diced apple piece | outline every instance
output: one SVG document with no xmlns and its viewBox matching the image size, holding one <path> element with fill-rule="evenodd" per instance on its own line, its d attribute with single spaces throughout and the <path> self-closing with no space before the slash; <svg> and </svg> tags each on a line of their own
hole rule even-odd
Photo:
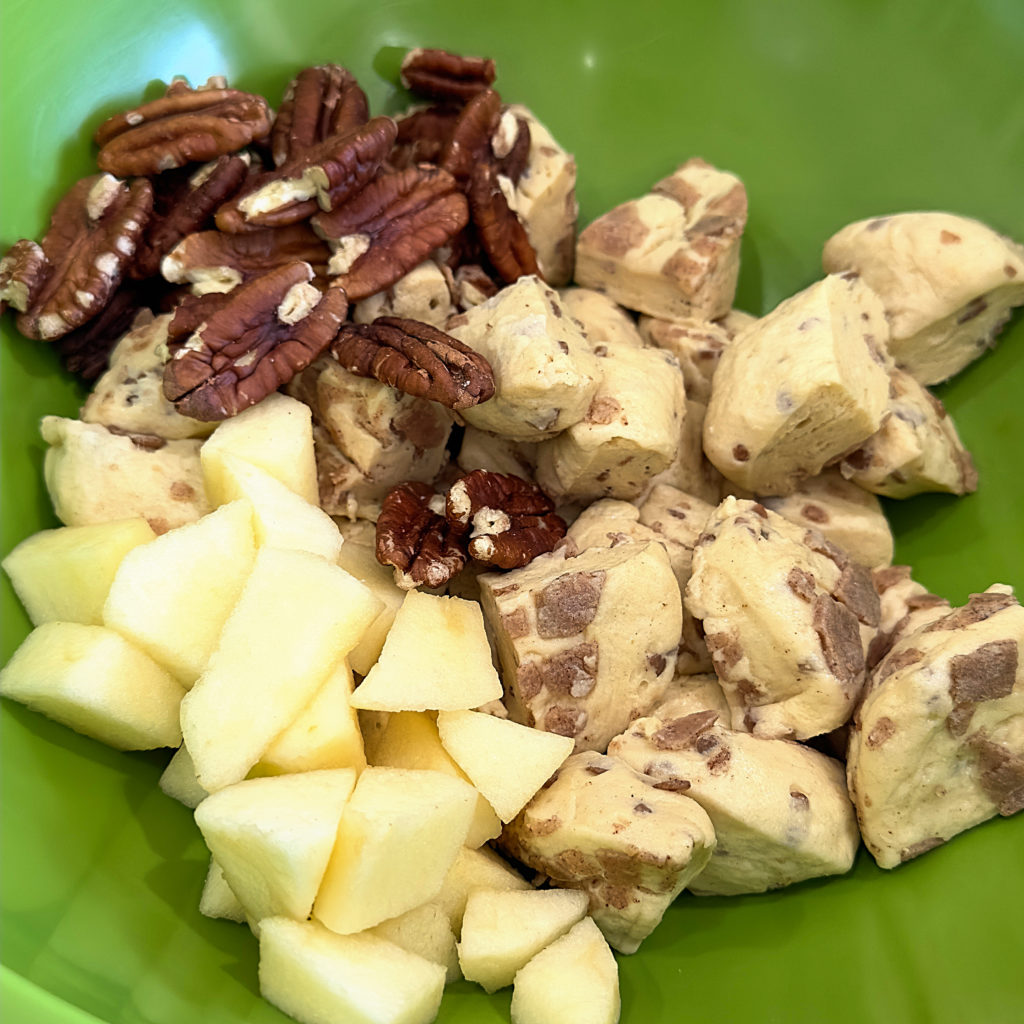
<svg viewBox="0 0 1024 1024">
<path fill-rule="evenodd" d="M 182 745 L 170 759 L 159 780 L 159 787 L 165 794 L 194 810 L 209 794 L 198 782 L 194 763 L 186 747 Z"/>
<path fill-rule="evenodd" d="M 195 820 L 213 856 L 222 869 L 226 881 L 254 924 L 267 917 L 283 916 L 299 920 L 307 919 L 332 852 L 344 806 L 355 784 L 356 772 L 350 768 L 244 780 L 219 790 L 200 803 L 195 812 Z"/>
<path fill-rule="evenodd" d="M 337 935 L 317 922 L 297 922 L 287 918 L 270 918 L 263 921 L 260 931 L 259 984 L 262 996 L 301 1024 L 428 1024 L 436 1018 L 443 994 L 446 969 L 374 934 Z"/>
<path fill-rule="evenodd" d="M 372 763 L 379 766 L 411 769 L 440 771 L 470 782 L 464 771 L 458 766 L 442 744 L 433 715 L 428 712 L 395 712 L 390 714 L 375 742 Z M 478 793 L 473 818 L 465 843 L 467 847 L 477 848 L 501 833 L 501 822 L 491 805 L 484 796 Z"/>
<path fill-rule="evenodd" d="M 311 702 L 299 715 L 266 749 L 253 769 L 250 775 L 273 775 L 311 771 L 316 769 L 353 768 L 360 772 L 367 764 L 356 710 L 349 703 L 354 684 L 351 670 L 344 659 L 331 673 Z"/>
<path fill-rule="evenodd" d="M 458 937 L 461 933 L 464 914 L 470 892 L 477 888 L 485 888 L 490 890 L 525 891 L 533 888 L 528 881 L 497 853 L 489 847 L 474 849 L 465 847 L 459 851 L 453 864 L 445 878 L 440 891 L 433 901 L 441 906 L 448 915 L 453 930 Z"/>
<path fill-rule="evenodd" d="M 503 822 L 510 822 L 574 750 L 573 738 L 539 730 L 481 712 L 463 710 L 438 712 L 437 727 L 442 744 L 479 792 L 487 799 Z"/>
<path fill-rule="evenodd" d="M 458 949 L 459 962 L 465 979 L 477 982 L 489 993 L 511 984 L 517 972 L 538 953 L 568 931 L 587 915 L 588 895 L 580 890 L 558 889 L 515 891 L 476 889 L 469 893 Z"/>
<path fill-rule="evenodd" d="M 337 841 L 314 905 L 313 914 L 332 930 L 344 934 L 363 930 L 430 900 L 437 894 L 468 832 L 477 795 L 469 784 L 440 772 L 368 767 L 361 775 L 339 823 Z"/>
<path fill-rule="evenodd" d="M 216 646 L 222 627 L 240 594 L 253 565 L 256 550 L 252 522 L 252 505 L 244 500 L 222 506 L 193 523 L 185 524 L 126 554 L 114 576 L 103 610 L 104 624 L 131 640 L 164 666 L 187 688 L 194 683 Z"/>
<path fill-rule="evenodd" d="M 617 963 L 611 950 L 593 919 L 586 916 L 568 932 L 536 955 L 515 976 L 511 1007 L 511 1024 L 617 1024 L 621 1006 Z"/>
<path fill-rule="evenodd" d="M 64 621 L 101 626 L 103 605 L 115 574 L 124 556 L 132 549 L 153 540 L 157 536 L 144 518 L 131 518 L 101 523 L 40 531 L 21 542 L 3 560 L 2 566 L 10 578 L 15 591 L 34 626 L 49 621 Z"/>
<path fill-rule="evenodd" d="M 199 784 L 211 793 L 245 777 L 271 743 L 311 701 L 341 658 L 347 654 L 379 612 L 379 604 L 364 586 L 339 567 L 307 552 L 263 548 L 258 551 L 249 579 L 222 631 L 220 642 L 205 671 L 182 703 L 181 721 L 184 740 L 195 765 Z"/>
<path fill-rule="evenodd" d="M 199 905 L 200 913 L 211 918 L 228 920 L 238 923 L 246 923 L 246 914 L 244 909 L 228 883 L 216 859 L 211 857 L 210 863 L 201 894 Z"/>
<path fill-rule="evenodd" d="M 63 622 L 48 622 L 34 628 L 0 672 L 0 694 L 26 705 L 79 732 L 118 749 L 133 750 L 177 746 L 181 741 L 179 707 L 185 692 L 181 685 L 150 657 L 115 632 L 100 626 Z"/>
<path fill-rule="evenodd" d="M 257 545 L 304 550 L 320 555 L 330 561 L 337 561 L 344 541 L 335 522 L 317 505 L 311 504 L 267 471 L 225 450 L 219 457 L 222 473 L 221 480 L 225 502 L 246 497 L 252 504 Z"/>
<path fill-rule="evenodd" d="M 383 922 L 368 931 L 373 934 L 392 942 L 406 950 L 446 967 L 446 985 L 462 979 L 457 949 L 456 938 L 445 910 L 436 901 L 430 901 Z"/>
<path fill-rule="evenodd" d="M 493 665 L 480 606 L 475 602 L 453 597 L 436 596 L 413 590 L 407 593 L 388 634 L 379 658 L 355 692 L 352 705 L 362 709 L 395 711 L 475 708 L 502 696 L 501 682 Z"/>
<path fill-rule="evenodd" d="M 313 442 L 311 409 L 303 403 L 275 391 L 255 405 L 220 423 L 199 450 L 206 491 L 213 505 L 223 504 L 230 492 L 231 484 L 227 479 L 223 455 L 234 455 L 263 469 L 312 505 L 320 505 Z"/>
<path fill-rule="evenodd" d="M 354 540 L 351 536 L 347 536 L 337 563 L 366 585 L 382 602 L 383 607 L 379 616 L 369 628 L 349 658 L 353 670 L 364 677 L 380 655 L 384 642 L 406 593 L 394 583 L 393 570 L 377 561 L 374 547 Z"/>
</svg>

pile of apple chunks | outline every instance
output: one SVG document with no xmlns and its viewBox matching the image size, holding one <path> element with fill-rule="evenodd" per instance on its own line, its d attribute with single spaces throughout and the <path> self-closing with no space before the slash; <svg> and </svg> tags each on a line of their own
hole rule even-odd
<svg viewBox="0 0 1024 1024">
<path fill-rule="evenodd" d="M 144 518 L 45 530 L 23 541 L 2 563 L 35 627 L 0 674 L 0 692 L 117 749 L 178 748 L 161 779 L 161 789 L 191 807 L 212 856 L 200 907 L 203 913 L 247 923 L 259 940 L 259 987 L 265 997 L 296 1020 L 423 1024 L 436 1018 L 446 983 L 465 977 L 492 992 L 512 984 L 511 1017 L 516 1024 L 617 1022 L 620 1005 L 616 959 L 588 913 L 583 891 L 535 888 L 487 846 L 572 752 L 573 740 L 474 710 L 502 696 L 478 603 L 411 590 L 404 598 L 370 547 L 343 541 L 336 525 L 318 505 L 310 409 L 278 393 L 217 427 L 201 450 L 204 481 L 215 511 L 157 537 Z M 354 694 L 353 670 L 366 677 Z"/>
</svg>

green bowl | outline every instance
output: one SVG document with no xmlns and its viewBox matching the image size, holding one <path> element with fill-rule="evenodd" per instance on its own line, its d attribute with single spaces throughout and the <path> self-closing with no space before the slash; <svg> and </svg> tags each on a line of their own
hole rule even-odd
<svg viewBox="0 0 1024 1024">
<path fill-rule="evenodd" d="M 405 99 L 395 82 L 399 53 L 427 44 L 497 58 L 501 94 L 531 107 L 578 160 L 581 223 L 643 190 L 689 156 L 698 155 L 743 177 L 751 201 L 737 305 L 758 314 L 818 278 L 824 238 L 854 218 L 912 209 L 944 209 L 976 217 L 1021 240 L 1024 236 L 1024 6 L 1014 0 L 902 2 L 843 0 L 637 0 L 633 2 L 523 0 L 502 6 L 449 0 L 176 1 L 102 0 L 79 8 L 59 0 L 9 0 L 2 7 L 2 246 L 43 233 L 52 204 L 73 180 L 92 170 L 91 131 L 101 120 L 179 73 L 196 83 L 218 73 L 277 102 L 291 74 L 312 62 L 340 62 L 355 71 L 377 111 L 395 110 Z M 196 908 L 207 860 L 191 814 L 156 788 L 167 753 L 127 755 L 112 751 L 6 701 L 2 715 L 2 996 L 7 1024 L 279 1023 L 286 1019 L 257 996 L 256 943 L 245 928 L 203 918 Z M 850 874 L 758 897 L 679 899 L 638 954 L 620 959 L 624 1022 L 680 1021 L 1010 1024 L 1024 1020 L 1024 815 L 988 823 L 893 872 L 880 871 L 862 850 Z M 892 506 L 898 560 L 912 563 L 921 582 L 958 603 L 995 581 L 1024 585 L 1024 494 L 1018 445 L 1024 433 L 1024 323 L 1018 314 L 991 353 L 940 390 L 979 466 L 980 493 L 963 499 L 923 497 Z M 24 340 L 4 321 L 2 349 L 2 551 L 54 521 L 42 482 L 38 420 L 46 413 L 74 414 L 82 397 L 46 346 Z M 448 989 L 442 1022 L 507 1021 L 508 991 L 489 997 L 464 982 Z M 7 659 L 29 626 L 4 580 L 1 658 Z"/>
</svg>

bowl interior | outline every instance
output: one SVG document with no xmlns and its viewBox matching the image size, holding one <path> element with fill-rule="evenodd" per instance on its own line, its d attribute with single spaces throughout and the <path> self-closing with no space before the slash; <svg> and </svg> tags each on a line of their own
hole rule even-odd
<svg viewBox="0 0 1024 1024">
<path fill-rule="evenodd" d="M 54 0 L 2 10 L 0 248 L 42 233 L 52 204 L 75 179 L 93 170 L 92 129 L 179 73 L 197 83 L 216 73 L 277 103 L 294 71 L 311 63 L 342 62 L 358 76 L 376 112 L 397 111 L 408 99 L 395 82 L 403 50 L 422 44 L 495 57 L 502 96 L 528 105 L 578 159 L 581 224 L 643 190 L 696 154 L 743 177 L 751 204 L 736 305 L 758 315 L 820 276 L 820 246 L 838 227 L 861 217 L 913 209 L 949 209 L 1024 240 L 1023 155 L 1019 69 L 1024 66 L 1024 7 L 1003 1 L 881 4 L 842 0 L 639 3 L 523 1 L 500 9 L 447 0 L 366 3 L 182 0 L 172 6 L 114 0 L 71 10 Z M 244 928 L 203 918 L 196 908 L 207 859 L 190 813 L 156 788 L 167 754 L 118 754 L 6 701 L 1 709 L 3 994 L 18 1021 L 169 1024 L 200 1019 L 226 1024 L 285 1020 L 256 994 L 256 943 Z M 1024 992 L 1020 974 L 1023 816 L 990 822 L 892 873 L 879 870 L 862 850 L 850 875 L 756 897 L 679 899 L 638 955 L 620 958 L 625 1022 L 713 1018 L 733 1022 L 871 1021 L 992 1022 L 1018 1020 Z M 920 581 L 957 603 L 994 582 L 1024 583 L 1020 514 L 1024 499 L 1018 440 L 1024 431 L 1024 323 L 1018 313 L 991 354 L 939 390 L 979 467 L 980 493 L 964 499 L 925 497 L 888 505 L 897 534 L 897 560 L 911 563 Z M 74 415 L 83 392 L 59 373 L 54 352 L 19 337 L 5 319 L 0 359 L 3 476 L 0 551 L 54 521 L 42 483 L 38 419 L 47 412 Z M 507 1020 L 508 991 L 489 997 L 463 982 L 445 996 L 441 1022 Z M 0 656 L 6 660 L 29 628 L 5 578 Z"/>
</svg>

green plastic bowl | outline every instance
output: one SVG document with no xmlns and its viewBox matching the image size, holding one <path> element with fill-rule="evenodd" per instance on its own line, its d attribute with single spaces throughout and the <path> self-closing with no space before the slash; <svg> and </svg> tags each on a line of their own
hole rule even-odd
<svg viewBox="0 0 1024 1024">
<path fill-rule="evenodd" d="M 630 2 L 523 0 L 502 6 L 453 0 L 300 1 L 104 0 L 79 6 L 58 0 L 6 0 L 2 8 L 2 246 L 43 233 L 51 205 L 76 178 L 92 171 L 92 129 L 178 73 L 197 83 L 222 72 L 237 86 L 265 92 L 274 106 L 292 73 L 313 62 L 341 62 L 356 73 L 377 112 L 396 110 L 406 99 L 394 82 L 402 50 L 425 44 L 495 57 L 503 96 L 529 105 L 578 160 L 582 224 L 646 187 L 696 154 L 743 177 L 751 200 L 737 305 L 758 314 L 819 277 L 821 244 L 832 232 L 855 218 L 913 209 L 944 209 L 976 217 L 1021 240 L 1024 236 L 1024 6 L 1015 0 L 902 2 L 875 0 L 636 0 Z M 2 991 L 4 1024 L 237 1024 L 286 1020 L 257 996 L 256 944 L 246 928 L 203 918 L 196 909 L 207 860 L 190 813 L 156 788 L 167 753 L 127 755 L 106 748 L 6 701 L 2 715 Z M 674 1021 L 1018 1024 L 1024 1017 L 1024 815 L 990 822 L 893 872 L 881 872 L 863 851 L 849 875 L 755 897 L 679 899 L 638 954 L 620 959 L 624 1022 Z M 979 466 L 980 493 L 963 499 L 923 497 L 893 507 L 898 560 L 912 563 L 921 582 L 956 602 L 996 581 L 1024 585 L 1020 440 L 1024 435 L 1024 324 L 1018 314 L 991 353 L 940 390 Z M 23 340 L 5 320 L 2 347 L 2 552 L 36 529 L 55 525 L 41 481 L 40 416 L 74 413 L 82 397 L 45 345 Z M 464 982 L 446 993 L 441 1022 L 507 1021 L 508 991 L 489 997 Z M 6 661 L 29 627 L 4 579 L 2 657 Z"/>
</svg>

